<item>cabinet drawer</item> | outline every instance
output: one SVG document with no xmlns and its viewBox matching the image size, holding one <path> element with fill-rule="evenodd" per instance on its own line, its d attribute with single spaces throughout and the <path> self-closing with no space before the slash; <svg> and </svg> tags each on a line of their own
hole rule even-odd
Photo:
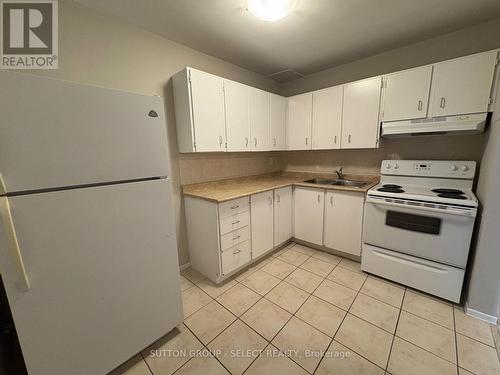
<svg viewBox="0 0 500 375">
<path fill-rule="evenodd" d="M 219 203 L 219 219 L 221 219 L 235 214 L 244 212 L 249 210 L 249 196 L 244 197 L 225 202 Z"/>
<path fill-rule="evenodd" d="M 251 260 L 251 255 L 249 241 L 245 241 L 221 253 L 221 261 L 222 275 L 226 275 L 247 263 Z"/>
<path fill-rule="evenodd" d="M 249 225 L 249 212 L 247 211 L 245 212 L 236 214 L 220 219 L 220 234 L 221 236 L 234 230 L 242 228 Z"/>
<path fill-rule="evenodd" d="M 240 243 L 248 240 L 249 236 L 249 226 L 244 227 L 225 234 L 220 237 L 221 251 L 224 251 Z"/>
</svg>

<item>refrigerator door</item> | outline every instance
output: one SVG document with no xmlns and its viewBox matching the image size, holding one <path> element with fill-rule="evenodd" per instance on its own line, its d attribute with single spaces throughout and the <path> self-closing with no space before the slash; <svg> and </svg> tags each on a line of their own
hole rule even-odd
<svg viewBox="0 0 500 375">
<path fill-rule="evenodd" d="M 19 246 L 19 253 L 12 248 L 7 215 L 2 214 L 3 225 L 0 229 L 0 269 L 29 375 L 74 375 L 105 374 L 177 326 L 183 319 L 177 251 L 172 209 L 170 183 L 168 179 L 154 180 L 0 198 L 3 205 L 8 198 L 13 225 Z M 19 255 L 25 267 L 25 277 L 19 265 Z M 27 288 L 25 278 L 30 281 Z"/>
<path fill-rule="evenodd" d="M 3 178 L 7 193 L 67 186 L 74 186 L 113 181 L 121 181 L 168 175 L 166 127 L 163 98 L 148 96 L 12 72 L 0 72 L 0 173 Z"/>
</svg>

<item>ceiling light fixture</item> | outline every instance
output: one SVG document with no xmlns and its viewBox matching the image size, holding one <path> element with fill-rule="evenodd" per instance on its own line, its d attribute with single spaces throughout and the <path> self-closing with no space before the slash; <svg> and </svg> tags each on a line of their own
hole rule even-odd
<svg viewBox="0 0 500 375">
<path fill-rule="evenodd" d="M 281 19 L 285 17 L 292 11 L 296 4 L 298 0 L 248 0 L 248 10 L 253 13 L 256 17 L 262 20 L 269 21 L 276 21 Z"/>
</svg>

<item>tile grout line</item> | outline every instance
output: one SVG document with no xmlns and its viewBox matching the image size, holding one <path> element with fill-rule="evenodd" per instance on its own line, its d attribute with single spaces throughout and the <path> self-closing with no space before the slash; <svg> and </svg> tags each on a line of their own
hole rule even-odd
<svg viewBox="0 0 500 375">
<path fill-rule="evenodd" d="M 368 279 L 368 276 L 364 281 L 360 289 L 357 293 L 345 315 L 341 322 L 328 346 L 329 348 L 333 342 L 334 341 L 338 342 L 341 345 L 358 355 L 365 360 L 371 363 L 375 366 L 381 369 L 385 372 L 387 370 L 380 367 L 380 366 L 356 351 L 352 349 L 346 345 L 341 343 L 340 342 L 335 340 L 335 338 L 343 323 L 345 319 L 350 312 L 350 311 L 362 288 Z M 324 359 L 324 356 L 323 355 L 315 370 L 315 373 Z M 370 322 L 366 321 L 368 323 L 378 328 L 380 328 L 379 327 Z M 351 315 L 355 316 L 354 314 Z"/>
<path fill-rule="evenodd" d="M 456 327 L 455 309 L 456 308 L 452 307 L 453 313 L 453 324 L 454 332 L 455 346 L 456 362 L 456 367 L 457 375 L 459 374 L 459 362 L 458 345 L 458 341 Z"/>
<path fill-rule="evenodd" d="M 406 294 L 407 289 L 405 288 L 403 293 L 403 297 L 401 301 L 401 306 L 399 310 L 398 316 L 395 327 L 390 348 L 389 353 L 387 360 L 386 365 L 384 370 L 387 372 L 394 344 L 395 338 L 400 336 L 396 336 L 397 330 L 399 325 L 399 321 L 401 316 L 402 310 L 403 305 Z"/>
</svg>

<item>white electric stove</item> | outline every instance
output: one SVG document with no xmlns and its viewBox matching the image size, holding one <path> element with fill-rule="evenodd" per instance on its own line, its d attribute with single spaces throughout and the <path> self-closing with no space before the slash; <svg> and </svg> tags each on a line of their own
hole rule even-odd
<svg viewBox="0 0 500 375">
<path fill-rule="evenodd" d="M 383 160 L 381 168 L 381 180 L 379 184 L 368 191 L 366 200 L 363 231 L 362 270 L 455 302 L 459 302 L 478 204 L 472 189 L 476 166 L 474 161 L 426 161 L 404 160 Z"/>
</svg>

